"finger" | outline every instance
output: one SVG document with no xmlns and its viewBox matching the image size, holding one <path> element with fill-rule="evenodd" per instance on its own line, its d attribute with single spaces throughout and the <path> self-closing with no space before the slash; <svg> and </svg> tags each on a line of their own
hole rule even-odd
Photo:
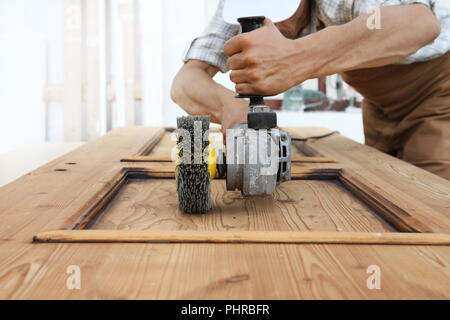
<svg viewBox="0 0 450 320">
<path fill-rule="evenodd" d="M 266 17 L 263 23 L 263 26 L 266 27 L 266 26 L 270 27 L 271 26 L 276 27 L 272 21 L 270 21 L 272 20 Z"/>
<path fill-rule="evenodd" d="M 235 85 L 235 91 L 240 94 L 257 94 L 253 89 L 251 85 L 252 84 L 246 83 L 239 83 Z"/>
<path fill-rule="evenodd" d="M 222 128 L 221 127 L 223 141 L 222 141 L 225 146 L 226 144 L 226 129 L 223 125 Z"/>
<path fill-rule="evenodd" d="M 286 20 L 275 24 L 268 18 L 267 17 L 264 21 L 263 26 L 265 28 L 270 28 L 277 32 L 279 34 L 289 38 L 294 38 L 293 32 L 290 27 L 286 25 L 286 26 L 283 26 L 283 23 L 288 20 Z M 282 31 L 283 29 L 286 34 L 286 36 L 284 34 Z"/>
<path fill-rule="evenodd" d="M 235 70 L 244 69 L 246 66 L 244 62 L 244 57 L 242 53 L 237 53 L 230 57 L 227 61 L 227 67 L 232 70 Z"/>
<path fill-rule="evenodd" d="M 235 86 L 235 91 L 240 94 L 253 95 L 268 95 L 277 94 L 273 91 L 275 90 L 270 90 L 270 88 L 265 83 L 261 82 L 257 83 L 251 82 L 243 82 L 241 83 L 237 83 Z"/>
<path fill-rule="evenodd" d="M 248 73 L 244 70 L 236 70 L 231 72 L 229 77 L 231 81 L 235 83 L 236 84 L 240 83 L 244 83 L 249 82 L 249 80 Z"/>
<path fill-rule="evenodd" d="M 224 46 L 223 50 L 225 55 L 229 56 L 229 57 L 239 52 L 241 52 L 242 48 L 241 38 L 241 34 L 238 34 L 227 41 Z"/>
<path fill-rule="evenodd" d="M 279 31 L 277 27 L 269 18 L 265 18 L 264 22 L 263 23 L 263 27 L 266 28 L 271 28 L 276 30 Z"/>
</svg>

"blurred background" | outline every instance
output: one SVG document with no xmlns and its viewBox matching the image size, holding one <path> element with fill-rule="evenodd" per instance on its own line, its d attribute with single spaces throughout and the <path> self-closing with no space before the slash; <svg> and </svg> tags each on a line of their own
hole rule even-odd
<svg viewBox="0 0 450 320">
<path fill-rule="evenodd" d="M 39 158 L 39 151 L 45 161 L 92 139 L 96 138 L 117 127 L 133 125 L 156 126 L 174 126 L 177 116 L 184 114 L 183 110 L 171 101 L 169 92 L 172 80 L 182 64 L 181 58 L 190 41 L 201 34 L 216 10 L 219 0 L 0 0 L 0 170 L 6 171 L 5 161 L 11 161 L 11 154 L 18 151 L 22 156 Z M 278 112 L 279 126 L 321 126 L 340 131 L 343 135 L 362 143 L 364 139 L 359 105 L 361 97 L 343 82 L 338 74 L 327 78 L 310 80 L 266 102 Z M 215 79 L 227 87 L 235 88 L 227 74 L 218 74 Z"/>
</svg>

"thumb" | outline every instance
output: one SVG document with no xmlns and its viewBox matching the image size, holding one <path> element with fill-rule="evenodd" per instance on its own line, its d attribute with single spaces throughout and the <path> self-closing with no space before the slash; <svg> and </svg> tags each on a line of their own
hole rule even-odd
<svg viewBox="0 0 450 320">
<path fill-rule="evenodd" d="M 226 129 L 223 125 L 222 127 L 222 132 L 223 144 L 226 145 Z"/>
<path fill-rule="evenodd" d="M 276 28 L 276 26 L 274 24 L 271 19 L 267 18 L 266 17 L 263 23 L 263 26 L 266 27 L 271 27 Z"/>
</svg>

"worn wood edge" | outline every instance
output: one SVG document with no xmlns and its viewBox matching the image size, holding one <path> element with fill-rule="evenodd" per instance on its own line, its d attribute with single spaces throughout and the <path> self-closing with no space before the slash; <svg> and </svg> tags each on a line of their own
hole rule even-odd
<svg viewBox="0 0 450 320">
<path fill-rule="evenodd" d="M 173 160 L 169 157 L 146 156 L 133 156 L 131 157 L 127 157 L 120 160 L 123 162 L 173 162 Z M 338 160 L 330 158 L 314 157 L 295 157 L 291 159 L 292 164 L 293 163 L 338 163 Z"/>
<path fill-rule="evenodd" d="M 432 194 L 424 190 L 424 193 L 429 200 L 423 202 L 422 198 L 412 197 L 407 191 L 402 189 L 397 185 L 391 184 L 390 181 L 385 181 L 388 189 L 377 191 L 379 193 L 390 202 L 390 205 L 384 208 L 390 211 L 399 209 L 400 217 L 409 224 L 417 226 L 417 231 L 422 232 L 449 233 L 449 225 L 448 220 L 446 217 L 445 206 L 435 207 L 430 206 L 430 202 Z M 379 183 L 381 179 L 375 174 L 368 172 L 359 172 L 356 175 L 357 170 L 367 171 L 368 170 L 354 165 L 358 163 L 353 157 L 347 157 L 347 153 L 352 154 L 356 146 L 362 147 L 358 152 L 362 154 L 370 149 L 375 150 L 374 148 L 368 146 L 351 140 L 343 136 L 333 135 L 334 138 L 328 138 L 316 140 L 312 140 L 307 143 L 302 144 L 313 151 L 319 147 L 324 156 L 337 157 L 342 164 L 344 171 L 350 170 L 354 172 L 351 176 L 358 176 L 357 180 L 364 181 L 367 186 L 376 191 L 377 184 L 372 181 L 373 179 Z M 427 174 L 426 178 L 423 174 L 419 182 L 423 185 L 428 185 L 432 181 L 440 184 L 441 191 L 446 189 L 441 183 L 446 181 L 440 177 L 428 173 L 421 169 L 413 168 Z M 336 136 L 347 143 L 344 149 L 346 153 L 343 153 L 332 146 L 336 140 Z M 295 134 L 302 134 L 301 128 L 292 127 L 288 129 Z M 401 160 L 385 155 L 387 161 L 392 161 L 396 162 L 400 165 Z M 344 158 L 338 157 L 337 152 L 341 152 Z M 408 170 L 414 167 L 405 163 Z M 391 176 L 398 179 L 399 173 Z M 411 208 L 407 203 L 415 203 Z M 401 167 L 397 167 L 394 171 L 397 171 Z M 373 162 L 371 166 L 377 166 Z M 384 179 L 390 179 L 386 175 Z M 350 190 L 350 186 L 344 185 Z M 379 208 L 370 206 L 376 210 Z M 428 220 L 428 216 L 434 217 Z M 345 184 L 344 180 L 340 181 Z M 405 182 L 410 184 L 410 181 Z"/>
<path fill-rule="evenodd" d="M 149 139 L 139 150 L 136 154 L 122 158 L 120 162 L 174 162 L 170 157 L 156 157 L 148 155 L 151 151 L 161 140 L 166 132 L 173 132 L 177 129 L 173 127 L 166 127 L 161 129 L 161 131 L 156 135 Z M 300 144 L 296 142 L 293 142 L 294 147 L 302 151 L 306 152 L 307 156 L 295 157 L 291 158 L 291 162 L 296 163 L 339 163 L 339 161 L 335 159 L 322 156 L 317 150 L 305 150 L 305 143 Z M 210 132 L 215 134 L 220 132 L 219 128 L 210 128 Z"/>
<path fill-rule="evenodd" d="M 146 156 L 134 156 L 130 157 L 126 157 L 122 159 L 121 158 L 121 162 L 173 162 L 173 160 L 169 157 L 164 157 Z"/>
<path fill-rule="evenodd" d="M 113 242 L 152 243 L 164 242 L 175 243 L 289 243 L 300 244 L 304 243 L 317 244 L 380 244 L 403 245 L 450 245 L 450 234 L 428 233 L 424 234 L 418 233 L 393 233 L 335 232 L 318 232 L 260 231 L 173 231 L 157 230 L 153 231 L 131 230 L 55 230 L 41 232 L 34 236 L 33 241 L 35 243 L 74 242 L 96 243 L 100 242 L 109 243 Z"/>
<path fill-rule="evenodd" d="M 404 212 L 404 210 L 388 200 L 362 181 L 349 170 L 345 170 L 333 168 L 306 168 L 292 167 L 292 179 L 302 179 L 337 180 L 341 182 L 345 187 L 357 197 L 372 208 L 381 218 L 390 223 L 399 231 L 408 232 L 433 232 L 429 228 Z M 110 202 L 120 190 L 123 185 L 130 179 L 149 178 L 154 178 L 174 179 L 175 165 L 164 165 L 166 166 L 136 167 L 124 167 L 108 184 L 107 190 L 104 190 L 101 197 L 96 197 L 96 201 L 92 202 L 67 229 L 68 230 L 78 230 L 83 229 L 93 221 Z"/>
<path fill-rule="evenodd" d="M 152 136 L 134 155 L 128 156 L 121 159 L 121 162 L 127 162 L 140 161 L 138 160 L 133 160 L 134 158 L 138 159 L 143 158 L 147 158 L 147 156 L 152 150 L 163 138 L 165 133 L 167 132 L 171 133 L 176 131 L 178 129 L 175 127 L 161 127 L 160 132 L 156 135 Z M 210 132 L 215 133 L 221 132 L 218 128 L 210 128 Z M 162 160 L 154 160 L 157 161 L 173 161 L 169 158 Z"/>
<path fill-rule="evenodd" d="M 297 150 L 308 157 L 323 158 L 325 158 L 325 156 L 320 152 L 308 144 L 307 142 L 293 141 L 291 145 L 298 149 Z"/>
<path fill-rule="evenodd" d="M 123 167 L 122 170 L 123 175 L 125 175 L 127 179 L 140 178 L 162 178 L 175 179 L 175 164 L 165 164 L 164 166 L 160 166 L 156 165 L 157 166 L 139 167 Z"/>
<path fill-rule="evenodd" d="M 308 157 L 325 158 L 326 158 L 320 151 L 313 147 L 310 143 L 322 139 L 311 139 L 313 140 L 305 141 L 292 141 L 292 146 L 296 148 L 299 151 Z M 319 131 L 316 134 L 311 134 L 313 135 L 320 135 L 330 133 L 333 131 L 329 129 L 317 127 L 318 128 L 314 128 Z M 296 128 L 292 127 L 282 128 L 293 136 L 297 136 Z M 305 138 L 312 135 L 310 134 L 304 137 L 301 133 L 299 137 Z M 340 133 L 336 133 L 337 136 Z"/>
<path fill-rule="evenodd" d="M 91 203 L 78 217 L 70 226 L 65 228 L 70 230 L 77 229 L 82 229 L 88 225 L 92 219 L 93 219 L 104 209 L 120 190 L 127 180 L 127 176 L 126 171 L 122 170 L 121 172 L 115 175 L 110 184 L 109 183 L 106 190 L 102 190 L 101 195 L 96 195 L 95 198 L 96 200 Z"/>
<path fill-rule="evenodd" d="M 422 233 L 424 232 L 431 233 L 434 231 L 431 228 L 419 221 L 412 216 L 404 209 L 396 203 L 394 203 L 372 188 L 352 170 L 346 169 L 340 173 L 339 181 L 350 191 L 373 209 L 386 221 L 387 221 L 396 227 L 399 231 L 406 232 L 418 232 Z"/>
<path fill-rule="evenodd" d="M 124 167 L 118 172 L 117 172 L 104 188 L 97 194 L 93 198 L 88 207 L 80 212 L 74 222 L 64 229 L 69 230 L 78 230 L 86 228 L 93 221 L 99 216 L 121 189 L 123 185 L 127 183 L 129 179 L 146 177 L 145 178 L 161 179 L 159 178 L 170 179 L 175 179 L 175 174 L 174 167 L 169 170 L 165 168 L 162 169 L 158 167 L 156 168 L 132 168 Z"/>
<path fill-rule="evenodd" d="M 304 156 L 306 157 L 295 157 L 291 158 L 291 162 L 296 163 L 338 163 L 339 161 L 335 159 L 323 157 L 310 157 Z"/>
<path fill-rule="evenodd" d="M 93 196 L 87 207 L 79 211 L 74 215 L 75 217 L 69 225 L 63 228 L 67 230 L 81 230 L 87 228 L 102 212 L 121 189 L 123 185 L 127 183 L 129 179 L 175 179 L 175 165 L 166 165 L 165 166 L 139 167 L 122 167 L 105 186 L 102 190 Z M 292 179 L 303 179 L 332 180 L 337 179 L 340 173 L 340 169 L 326 168 L 297 168 L 293 170 Z M 219 181 L 219 178 L 214 179 Z"/>
<path fill-rule="evenodd" d="M 296 147 L 299 151 L 309 157 L 314 157 L 325 158 L 325 156 L 318 150 L 307 143 L 312 142 L 322 139 L 313 139 L 309 141 L 292 141 L 292 146 Z M 312 135 L 320 135 L 330 133 L 333 131 L 323 127 L 308 127 L 309 131 L 312 129 L 318 132 L 304 136 L 303 134 L 299 134 L 298 137 L 305 138 Z M 299 127 L 283 127 L 282 130 L 289 132 L 293 136 L 297 136 Z M 336 135 L 340 135 L 338 132 Z"/>
<path fill-rule="evenodd" d="M 170 128 L 164 129 L 165 128 L 160 128 L 159 132 L 151 137 L 137 152 L 134 156 L 141 156 L 147 154 L 160 142 L 163 137 L 165 132 L 169 131 L 170 133 Z M 123 159 L 120 160 L 123 161 Z"/>
<path fill-rule="evenodd" d="M 175 179 L 175 164 L 170 164 L 164 163 L 164 166 L 160 166 L 156 165 L 155 166 L 137 167 L 124 167 L 122 173 L 127 175 L 127 178 L 160 178 Z M 331 180 L 338 179 L 341 169 L 339 168 L 306 168 L 292 167 L 291 180 L 307 179 L 322 180 Z M 214 178 L 214 180 L 221 180 L 218 178 Z"/>
<path fill-rule="evenodd" d="M 106 189 L 101 192 L 102 196 L 98 195 L 95 196 L 95 201 L 91 202 L 88 208 L 81 213 L 74 223 L 73 223 L 66 229 L 71 230 L 84 229 L 101 213 L 103 209 L 107 207 L 110 202 L 127 182 L 129 179 L 146 177 L 155 179 L 162 178 L 175 178 L 174 168 L 170 171 L 166 169 L 159 171 L 154 168 L 129 168 L 125 167 L 112 178 Z"/>
<path fill-rule="evenodd" d="M 152 166 L 138 167 L 124 167 L 123 170 L 130 178 L 136 177 L 151 178 L 175 178 L 175 164 L 170 164 L 164 163 L 164 166 L 156 165 Z M 313 167 L 309 168 L 295 167 L 291 167 L 291 180 L 302 179 L 329 180 L 338 179 L 341 172 L 341 168 Z"/>
</svg>

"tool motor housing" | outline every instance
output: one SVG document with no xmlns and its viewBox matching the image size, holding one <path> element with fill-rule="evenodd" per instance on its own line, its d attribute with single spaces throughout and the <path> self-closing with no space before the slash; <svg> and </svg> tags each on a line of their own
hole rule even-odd
<svg viewBox="0 0 450 320">
<path fill-rule="evenodd" d="M 226 166 L 227 167 L 226 180 L 227 190 L 240 190 L 244 196 L 261 195 L 269 195 L 273 193 L 277 185 L 284 181 L 290 180 L 291 176 L 291 138 L 289 133 L 276 129 L 250 129 L 245 122 L 237 125 L 232 129 L 227 131 Z"/>
<path fill-rule="evenodd" d="M 227 190 L 240 190 L 244 196 L 259 195 L 271 195 L 278 184 L 291 179 L 291 138 L 289 133 L 276 129 L 277 123 L 276 113 L 266 106 L 262 95 L 248 95 L 238 94 L 236 98 L 248 98 L 250 101 L 248 110 L 247 121 L 239 124 L 227 131 L 226 174 L 226 180 Z M 242 33 L 250 32 L 261 27 L 265 19 L 264 15 L 238 18 Z"/>
</svg>

